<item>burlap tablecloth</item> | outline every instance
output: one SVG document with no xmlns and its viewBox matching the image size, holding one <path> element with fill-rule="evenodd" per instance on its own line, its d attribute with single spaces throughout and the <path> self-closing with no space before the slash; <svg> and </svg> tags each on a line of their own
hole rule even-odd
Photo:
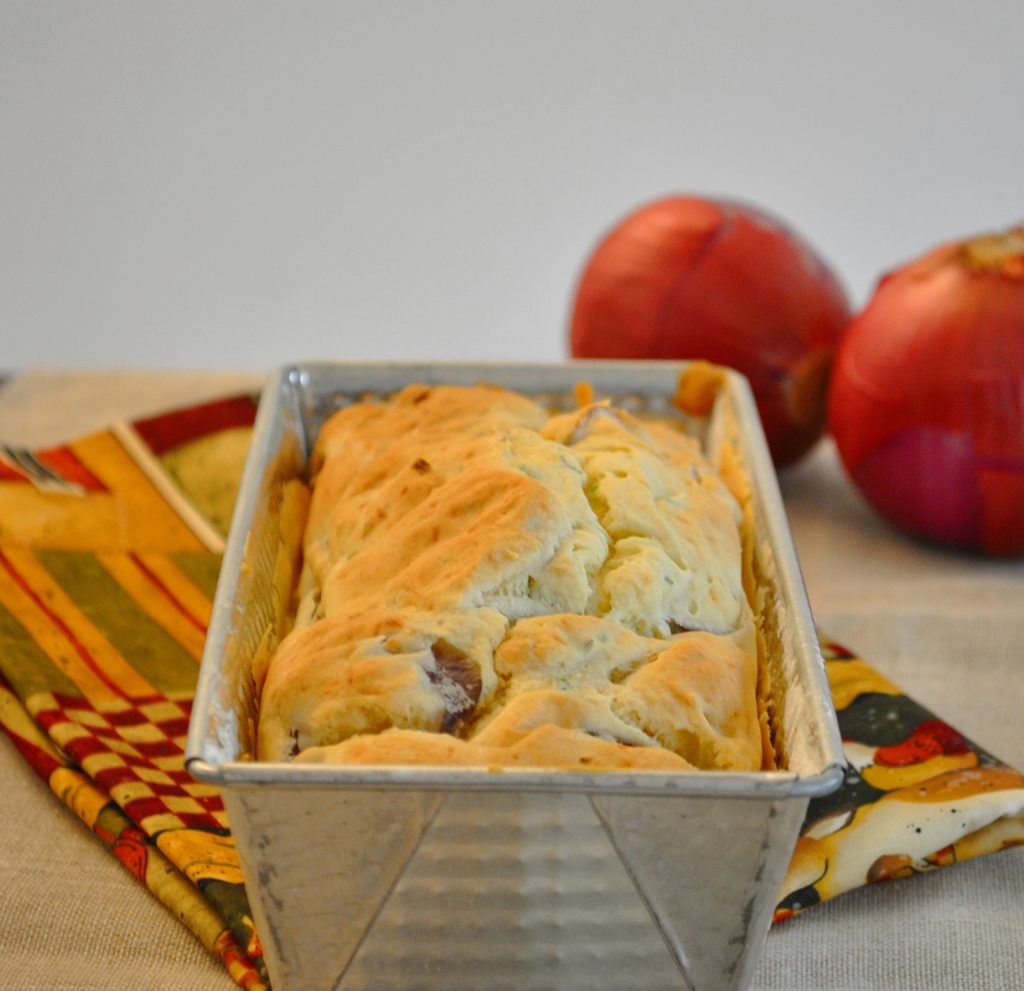
<svg viewBox="0 0 1024 991">
<path fill-rule="evenodd" d="M 875 519 L 844 479 L 828 443 L 783 478 L 783 489 L 817 622 L 832 636 L 852 647 L 910 694 L 981 745 L 1019 768 L 1024 762 L 1024 562 L 988 561 L 911 543 Z M 226 991 L 234 986 L 219 964 L 115 860 L 31 772 L 6 738 L 0 738 L 0 829 L 0 987 L 17 989 Z M 854 891 L 774 928 L 752 987 L 761 991 L 792 989 L 1024 989 L 1024 849 L 1018 848 L 913 878 Z M 141 414 L 258 385 L 259 376 L 173 373 L 70 373 L 30 372 L 0 386 L 0 435 L 5 441 L 38 447 L 102 426 L 115 417 Z"/>
</svg>

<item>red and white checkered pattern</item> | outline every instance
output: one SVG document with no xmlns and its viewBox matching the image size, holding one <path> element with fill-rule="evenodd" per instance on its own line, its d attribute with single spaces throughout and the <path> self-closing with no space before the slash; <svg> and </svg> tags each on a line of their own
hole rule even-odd
<svg viewBox="0 0 1024 991">
<path fill-rule="evenodd" d="M 168 829 L 181 828 L 226 831 L 227 821 L 217 788 L 193 780 L 184 766 L 184 750 L 192 698 L 173 699 L 158 694 L 132 699 L 109 700 L 94 704 L 83 698 L 56 693 L 34 695 L 28 702 L 34 716 L 58 745 L 151 837 Z"/>
</svg>

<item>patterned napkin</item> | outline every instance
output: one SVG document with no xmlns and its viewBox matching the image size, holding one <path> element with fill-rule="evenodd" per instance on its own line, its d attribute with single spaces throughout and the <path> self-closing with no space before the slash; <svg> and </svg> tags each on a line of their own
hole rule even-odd
<svg viewBox="0 0 1024 991">
<path fill-rule="evenodd" d="M 843 740 L 847 771 L 842 786 L 833 794 L 812 800 L 784 882 L 774 921 L 782 921 L 813 905 L 866 884 L 927 872 L 940 867 L 1024 843 L 1024 775 L 994 758 L 909 697 L 869 665 L 838 644 L 820 638 L 826 670 Z"/>
<path fill-rule="evenodd" d="M 216 955 L 241 987 L 255 991 L 269 987 L 228 824 L 216 788 L 191 780 L 182 760 L 188 718 L 226 532 L 256 410 L 252 396 L 236 396 L 114 426 L 59 447 L 33 452 L 0 447 L 0 722 L 31 766 L 137 878 Z M 1000 763 L 911 700 L 865 663 L 833 643 L 823 642 L 828 673 L 845 741 L 848 777 L 838 793 L 813 801 L 775 913 L 777 921 L 865 883 L 901 877 L 1024 842 L 1024 776 Z"/>
<path fill-rule="evenodd" d="M 221 960 L 236 983 L 251 991 L 269 987 L 224 809 L 216 787 L 193 781 L 183 765 L 187 726 L 227 525 L 256 410 L 254 398 L 241 396 L 112 427 L 56 448 L 33 452 L 0 447 L 0 720 L 17 747 L 59 798 L 108 844 L 117 857 Z"/>
</svg>

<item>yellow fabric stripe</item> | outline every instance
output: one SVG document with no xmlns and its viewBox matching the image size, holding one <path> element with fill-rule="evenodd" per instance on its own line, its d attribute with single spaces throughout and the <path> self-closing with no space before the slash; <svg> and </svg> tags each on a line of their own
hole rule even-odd
<svg viewBox="0 0 1024 991">
<path fill-rule="evenodd" d="M 24 705 L 18 697 L 0 683 L 0 725 L 27 741 L 31 745 L 38 748 L 62 766 L 67 764 L 67 758 L 43 732 L 30 716 Z M 54 708 L 53 697 L 48 693 L 37 693 L 35 699 L 41 699 L 40 707 Z"/>
<path fill-rule="evenodd" d="M 181 645 L 196 660 L 201 659 L 205 636 L 139 568 L 129 555 L 118 552 L 97 553 L 97 558 L 111 575 L 141 609 Z"/>
<path fill-rule="evenodd" d="M 205 546 L 166 501 L 139 466 L 131 457 L 111 430 L 85 437 L 71 446 L 77 456 L 113 491 L 119 493 L 126 504 L 127 519 L 122 514 L 119 522 L 124 529 L 125 538 L 120 546 L 136 549 L 149 548 L 168 551 L 191 550 L 204 550 Z"/>
<path fill-rule="evenodd" d="M 109 681 L 116 685 L 129 697 L 155 694 L 153 687 L 139 673 L 102 635 L 96 627 L 29 551 L 8 549 L 4 553 L 31 588 L 61 620 Z M 117 698 L 118 694 L 78 654 L 73 647 L 40 610 L 32 609 L 34 626 L 43 635 L 42 625 L 48 627 L 45 643 L 30 629 L 42 647 L 75 681 L 91 700 L 100 697 Z"/>
<path fill-rule="evenodd" d="M 211 878 L 233 884 L 243 884 L 243 878 L 233 839 L 200 830 L 178 829 L 160 834 L 156 842 L 161 851 L 181 870 L 197 884 L 204 879 Z"/>
<path fill-rule="evenodd" d="M 212 607 L 211 599 L 168 557 L 155 553 L 140 553 L 139 558 L 158 578 L 189 613 L 204 626 L 209 626 Z"/>
<path fill-rule="evenodd" d="M 85 824 L 94 829 L 102 812 L 110 801 L 109 797 L 104 793 L 89 779 L 80 772 L 68 767 L 61 767 L 53 772 L 49 781 L 51 789 Z"/>
<path fill-rule="evenodd" d="M 207 549 L 159 493 L 111 431 L 94 434 L 72 443 L 70 447 L 91 472 L 109 488 L 109 492 L 90 492 L 80 496 L 40 491 L 24 483 L 0 483 L 0 544 L 7 546 L 54 548 L 65 550 L 142 549 L 166 552 L 199 551 Z"/>
<path fill-rule="evenodd" d="M 843 659 L 826 661 L 826 671 L 835 706 L 840 711 L 848 707 L 859 695 L 871 692 L 898 696 L 903 694 L 900 689 L 865 662 L 859 659 Z"/>
</svg>

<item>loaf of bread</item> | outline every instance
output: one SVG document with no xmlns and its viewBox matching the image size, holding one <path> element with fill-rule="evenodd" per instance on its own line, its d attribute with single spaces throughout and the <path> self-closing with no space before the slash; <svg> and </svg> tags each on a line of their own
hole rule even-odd
<svg viewBox="0 0 1024 991">
<path fill-rule="evenodd" d="M 335 414 L 320 431 L 311 460 L 311 494 L 295 623 L 270 660 L 262 692 L 257 738 L 259 759 L 362 764 L 672 770 L 761 768 L 762 762 L 754 621 L 742 582 L 741 508 L 693 439 L 668 419 L 643 419 L 601 402 L 553 415 L 525 396 L 497 388 L 412 385 L 388 400 L 356 402 Z"/>
</svg>

